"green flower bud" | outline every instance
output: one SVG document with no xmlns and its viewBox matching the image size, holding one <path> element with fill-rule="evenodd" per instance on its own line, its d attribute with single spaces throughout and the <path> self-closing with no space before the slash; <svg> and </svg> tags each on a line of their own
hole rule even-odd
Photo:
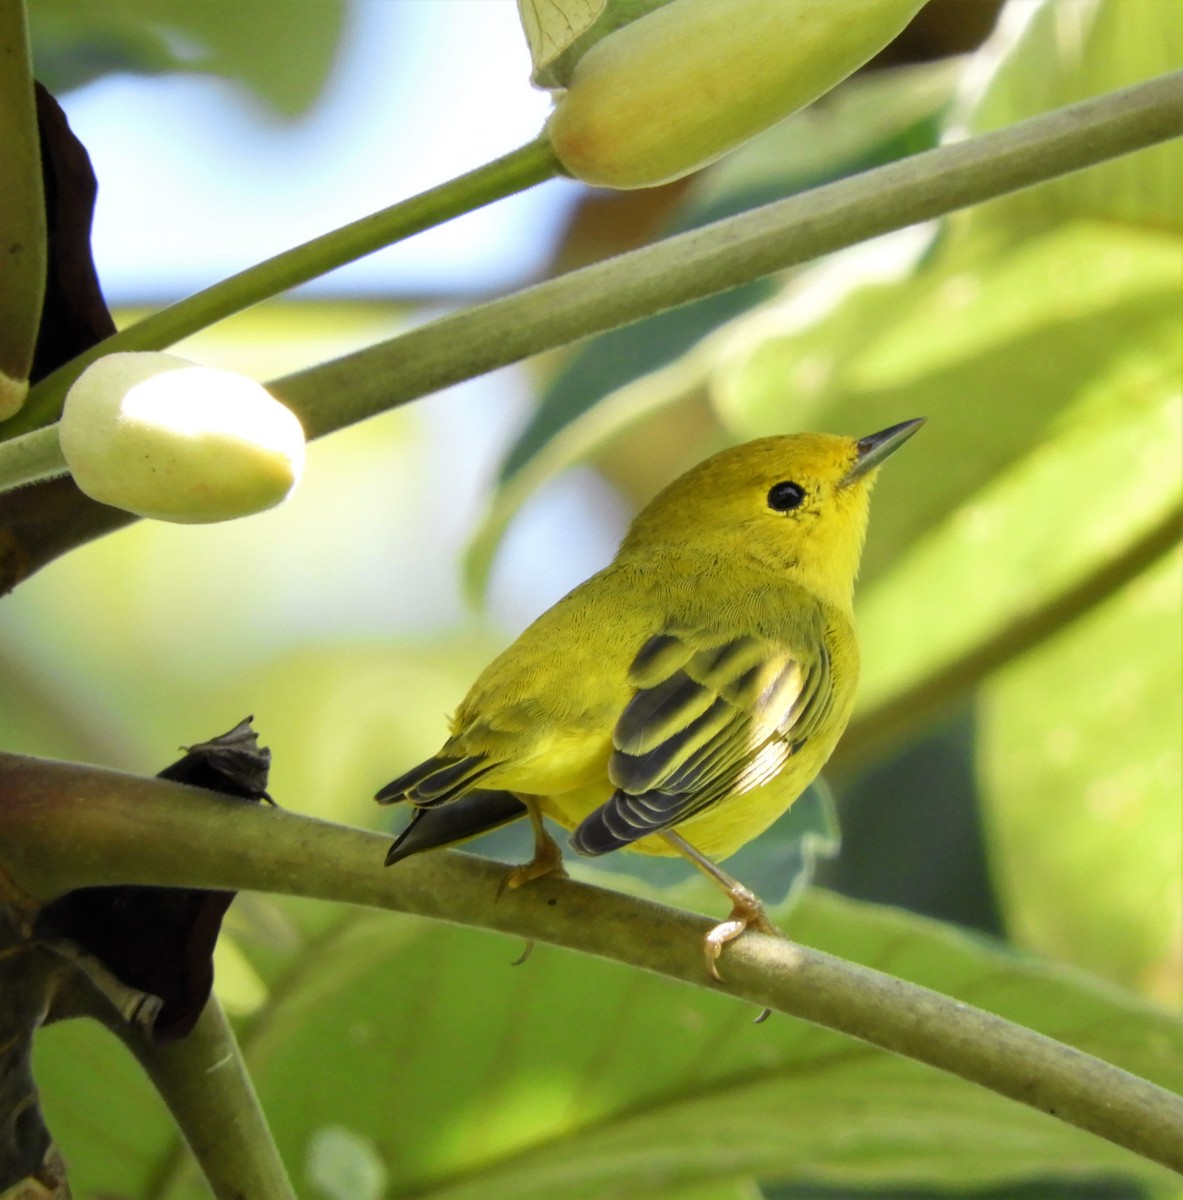
<svg viewBox="0 0 1183 1200">
<path fill-rule="evenodd" d="M 560 163 L 570 175 L 587 183 L 622 189 L 652 186 L 681 177 L 701 167 L 833 88 L 895 37 L 926 0 L 673 0 L 595 43 L 576 64 L 568 90 L 561 95 L 545 129 Z"/>
<path fill-rule="evenodd" d="M 199 366 L 174 356 L 154 351 L 110 354 L 89 366 L 68 391 L 59 428 L 61 451 L 79 488 L 93 499 L 146 517 L 182 523 L 209 523 L 252 514 L 279 504 L 297 482 L 304 464 L 304 434 L 297 417 L 257 383 L 234 372 Z"/>
</svg>

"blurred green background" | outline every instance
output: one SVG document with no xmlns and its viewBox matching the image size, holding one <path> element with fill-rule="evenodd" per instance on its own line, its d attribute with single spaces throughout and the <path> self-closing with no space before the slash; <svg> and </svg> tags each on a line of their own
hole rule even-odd
<svg viewBox="0 0 1183 1200">
<path fill-rule="evenodd" d="M 435 749 L 470 679 L 519 627 L 608 558 L 631 513 L 673 475 L 726 442 L 802 428 L 860 435 L 920 414 L 930 422 L 878 485 L 857 606 L 866 662 L 859 710 L 822 788 L 732 865 L 772 901 L 809 875 L 844 897 L 811 891 L 784 920 L 792 936 L 951 992 L 1179 1086 L 1183 987 L 1183 659 L 1178 538 L 1183 449 L 1183 154 L 1177 142 L 879 241 L 441 394 L 312 445 L 302 487 L 280 510 L 224 526 L 190 528 L 143 522 L 55 563 L 0 606 L 0 736 L 8 749 L 151 772 L 249 713 L 274 756 L 271 794 L 296 811 L 384 829 L 390 817 L 369 800 L 378 785 Z M 732 1003 L 547 950 L 510 972 L 518 948 L 489 934 L 247 895 L 231 909 L 216 974 L 301 1195 L 342 1200 L 389 1196 L 749 1198 L 965 1195 L 1113 1198 L 1179 1195 L 1162 1171 L 995 1097 L 816 1029 L 779 1018 L 754 1030 Z M 254 310 L 184 343 L 179 353 L 265 379 L 366 344 L 479 293 L 583 262 L 925 148 L 1183 65 L 1183 8 L 1155 0 L 1014 0 L 977 50 L 935 35 L 682 185 L 607 198 L 561 183 L 501 231 L 494 265 L 433 280 L 423 260 Z M 252 120 L 312 121 L 367 5 L 250 1 L 240 22 L 215 4 L 138 0 L 92 12 L 61 0 L 32 0 L 36 60 L 67 106 L 116 72 L 203 72 Z M 161 1107 L 119 1045 L 74 1023 L 44 1032 L 38 1062 L 47 1116 L 74 1169 L 77 1196 L 199 1197 Z M 478 161 L 510 147 L 465 141 L 464 120 L 432 128 L 434 95 L 509 114 L 498 136 L 529 139 L 528 60 L 493 64 L 512 99 L 454 93 L 471 3 L 398 1 L 416 36 L 384 46 L 385 71 L 404 80 L 402 118 L 415 146 L 467 144 Z M 714 913 L 718 901 L 685 880 L 612 861 L 598 871 L 618 886 L 655 888 Z M 157 280 L 122 284 L 121 325 L 169 293 Z M 511 859 L 526 853 L 526 834 L 504 830 L 487 850 Z M 485 20 L 516 23 L 513 4 L 476 0 Z M 978 16 L 985 32 L 996 6 L 934 5 Z M 366 104 L 338 113 L 343 128 L 368 121 Z M 207 146 L 185 134 L 196 178 Z"/>
</svg>

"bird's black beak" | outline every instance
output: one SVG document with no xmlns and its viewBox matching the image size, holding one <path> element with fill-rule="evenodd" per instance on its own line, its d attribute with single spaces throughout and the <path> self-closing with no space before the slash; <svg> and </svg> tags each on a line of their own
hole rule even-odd
<svg viewBox="0 0 1183 1200">
<path fill-rule="evenodd" d="M 906 441 L 925 423 L 925 418 L 916 418 L 894 425 L 876 433 L 860 439 L 857 444 L 857 457 L 852 467 L 842 482 L 845 485 L 855 481 L 878 467 Z"/>
</svg>

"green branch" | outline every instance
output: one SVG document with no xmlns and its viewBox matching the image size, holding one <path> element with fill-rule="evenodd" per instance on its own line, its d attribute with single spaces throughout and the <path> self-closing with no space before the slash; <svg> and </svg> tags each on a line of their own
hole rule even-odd
<svg viewBox="0 0 1183 1200">
<path fill-rule="evenodd" d="M 390 838 L 260 806 L 249 806 L 162 780 L 0 754 L 0 865 L 27 892 L 44 899 L 74 887 L 122 883 L 268 891 L 408 912 L 551 943 L 712 989 L 827 1027 L 979 1084 L 1176 1170 L 1183 1171 L 1183 1098 L 1041 1034 L 921 987 L 781 939 L 750 933 L 727 949 L 723 965 L 727 981 L 716 983 L 704 971 L 701 950 L 707 919 L 570 880 L 548 879 L 500 895 L 504 866 L 451 851 L 410 859 L 391 871 L 382 866 Z"/>
<path fill-rule="evenodd" d="M 209 287 L 134 324 L 62 366 L 32 389 L 22 414 L 1 430 L 7 437 L 46 424 L 59 416 L 67 389 L 87 365 L 103 355 L 119 351 L 163 349 L 238 312 L 406 238 L 556 176 L 560 170 L 547 141 L 540 139 L 448 182 L 284 252 Z"/>
<path fill-rule="evenodd" d="M 298 412 L 310 437 L 327 433 L 435 391 L 539 353 L 751 281 L 857 243 L 1183 135 L 1183 70 L 1044 114 L 1006 128 L 910 157 L 694 230 L 426 324 L 378 345 L 273 381 L 268 387 Z"/>
<path fill-rule="evenodd" d="M 217 1200 L 297 1200 L 260 1106 L 233 1033 L 217 998 L 212 995 L 190 1035 L 170 1046 L 159 1047 L 125 1030 L 115 1029 L 139 1061 L 171 1111 Z M 179 1158 L 168 1162 L 149 1191 L 153 1195 L 165 1195 L 175 1177 L 186 1169 Z"/>
<path fill-rule="evenodd" d="M 68 473 L 68 468 L 61 450 L 57 423 L 0 442 L 0 492 L 59 476 Z"/>
</svg>

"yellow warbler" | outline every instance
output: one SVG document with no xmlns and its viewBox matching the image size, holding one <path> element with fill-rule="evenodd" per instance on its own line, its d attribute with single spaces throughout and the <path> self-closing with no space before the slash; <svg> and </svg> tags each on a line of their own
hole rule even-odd
<svg viewBox="0 0 1183 1200">
<path fill-rule="evenodd" d="M 509 887 L 562 870 L 561 852 L 542 825 L 544 814 L 573 832 L 571 846 L 592 857 L 622 848 L 658 855 L 684 855 L 723 887 L 733 902 L 732 915 L 706 937 L 707 966 L 713 975 L 720 949 L 749 926 L 775 933 L 755 896 L 715 865 L 767 828 L 817 776 L 849 721 L 859 669 L 851 600 L 868 519 L 869 493 L 879 465 L 924 423 L 916 418 L 861 439 L 811 433 L 760 439 L 720 452 L 671 483 L 635 518 L 612 563 L 557 602 L 482 672 L 451 720 L 451 735 L 438 754 L 388 784 L 376 797 L 382 803 L 408 800 L 417 810 L 386 858 L 389 864 L 428 848 L 460 841 L 528 813 L 534 826 L 536 850 L 532 861 L 509 872 Z"/>
</svg>

